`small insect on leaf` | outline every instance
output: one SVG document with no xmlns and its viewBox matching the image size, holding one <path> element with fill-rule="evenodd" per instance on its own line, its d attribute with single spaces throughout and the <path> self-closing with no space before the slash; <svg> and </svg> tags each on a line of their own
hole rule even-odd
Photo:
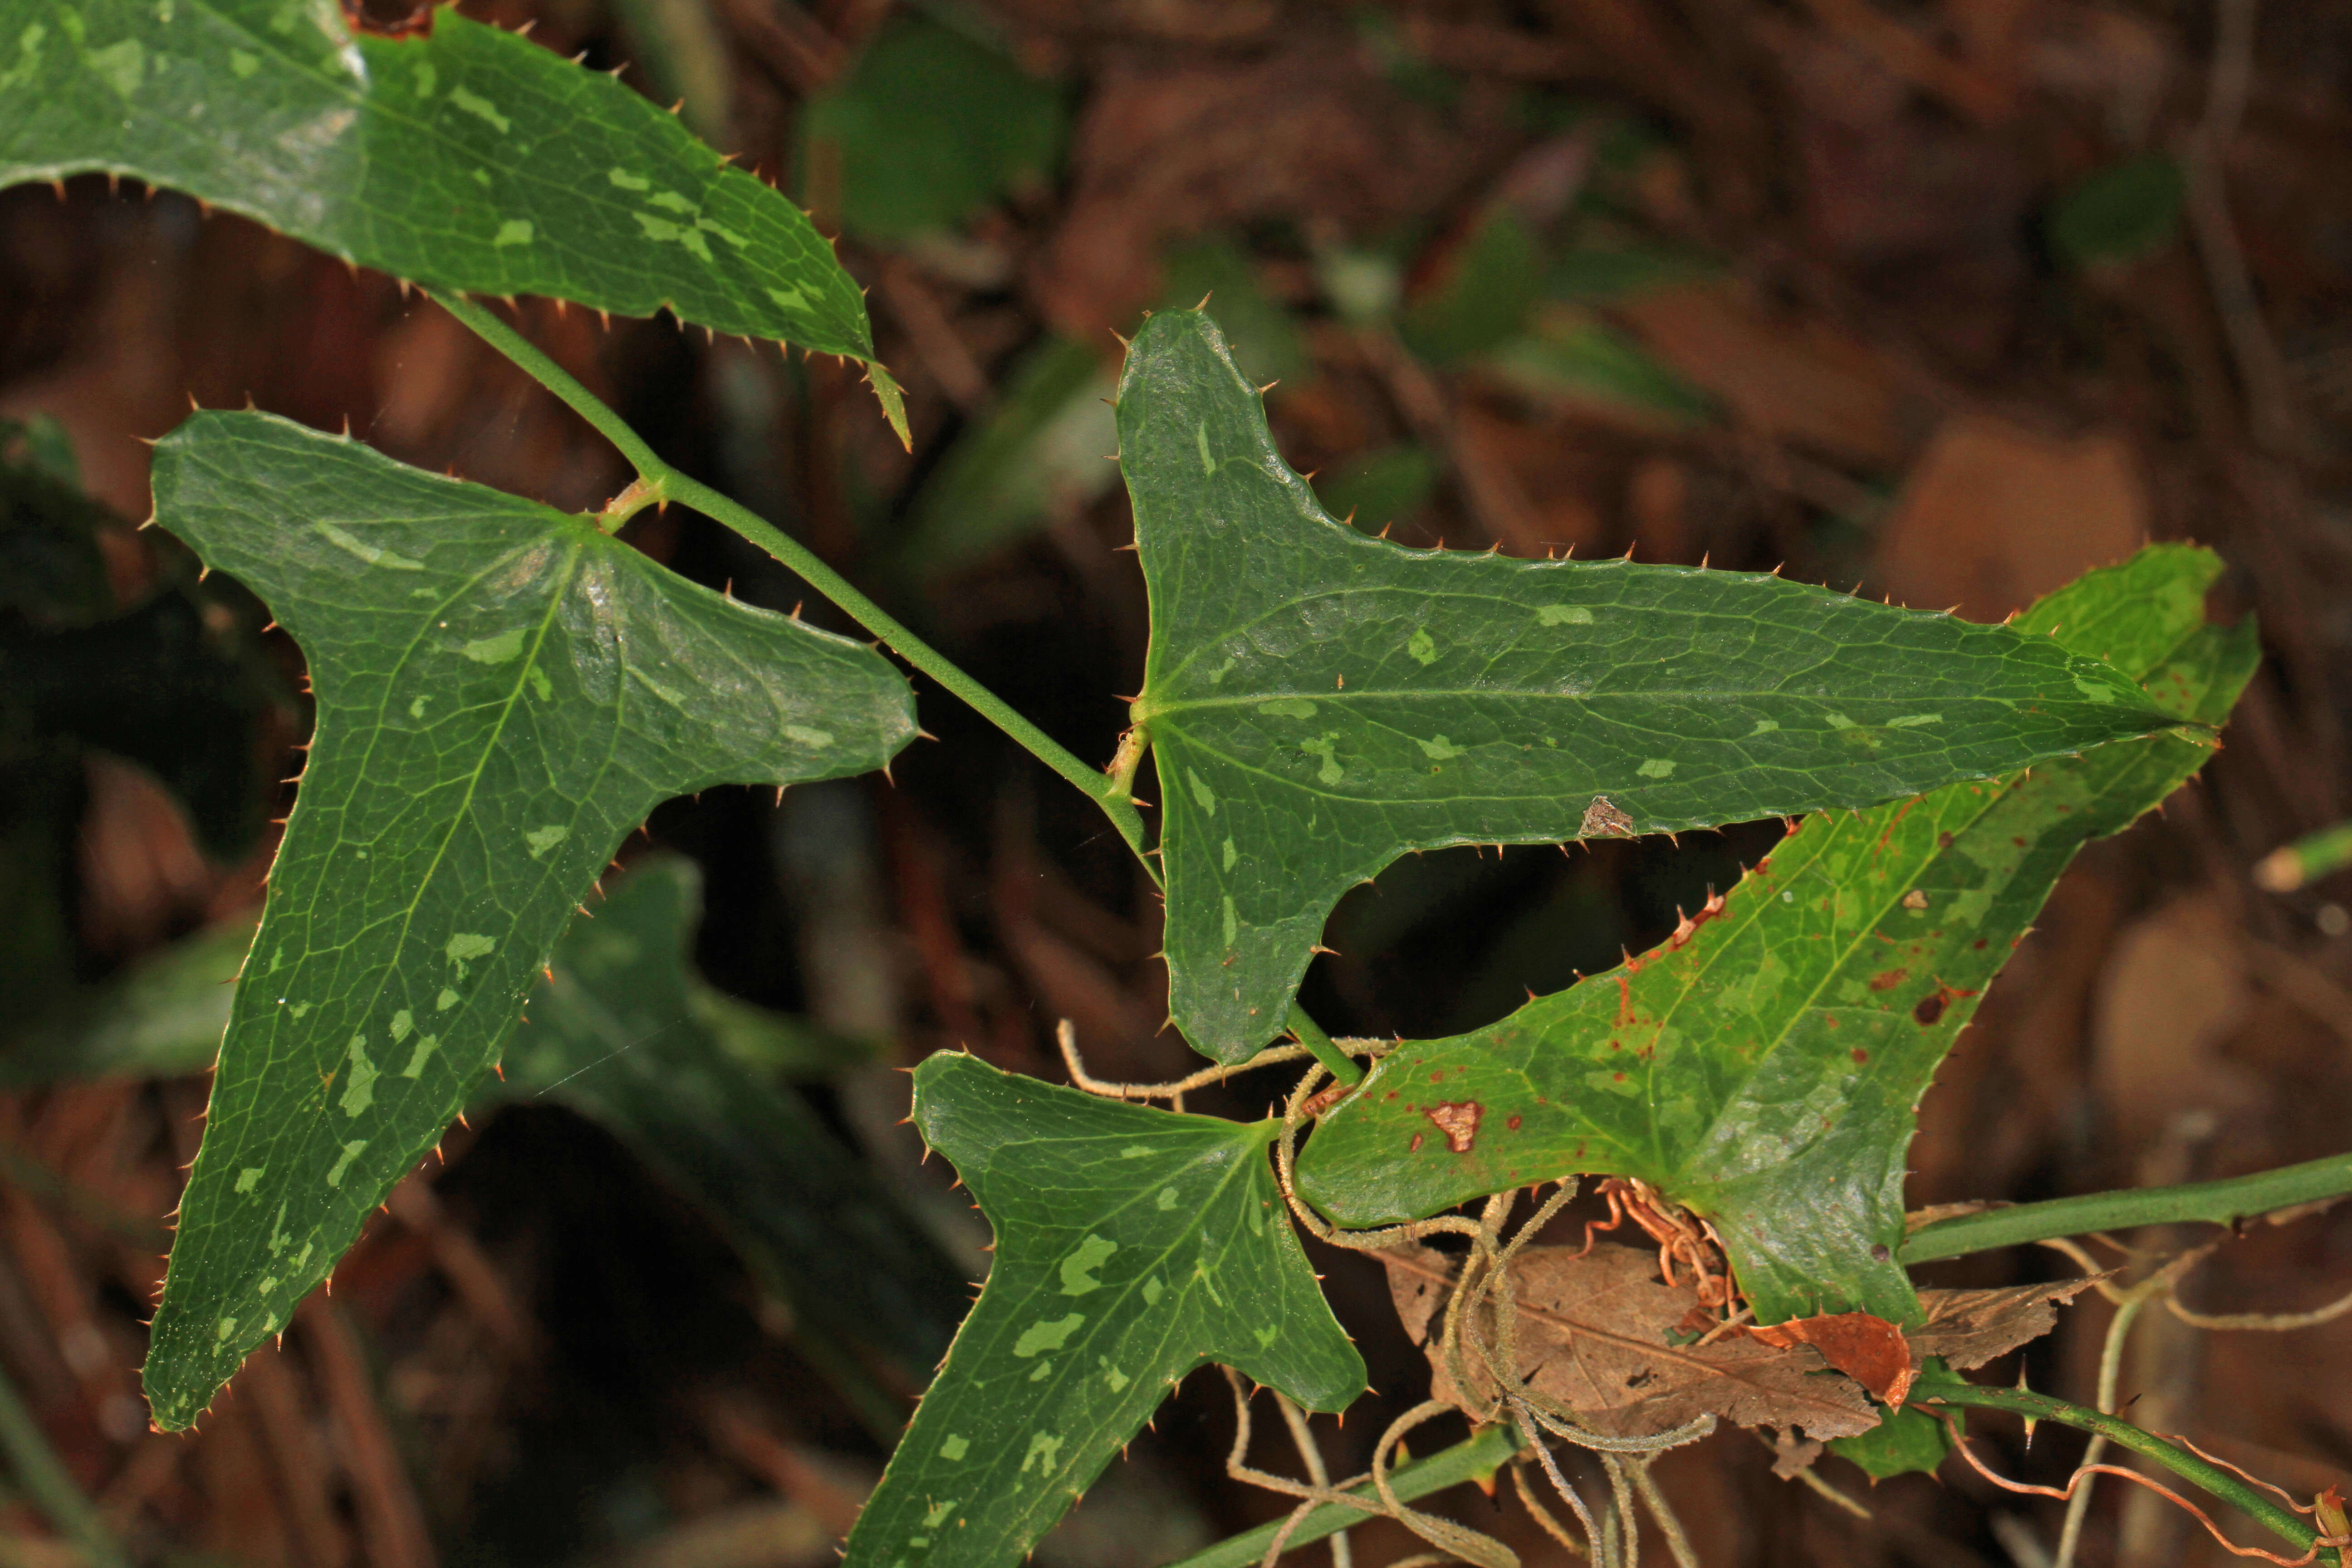
<svg viewBox="0 0 2352 1568">
<path fill-rule="evenodd" d="M 1604 795 L 1594 795 L 1584 812 L 1576 835 L 1580 840 L 1600 837 L 1629 837 L 1637 836 L 1632 818 L 1618 808 Z"/>
</svg>

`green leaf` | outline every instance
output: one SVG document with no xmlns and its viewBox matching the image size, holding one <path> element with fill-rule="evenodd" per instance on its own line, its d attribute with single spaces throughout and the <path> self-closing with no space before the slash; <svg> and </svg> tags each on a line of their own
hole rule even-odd
<svg viewBox="0 0 2352 1568">
<path fill-rule="evenodd" d="M 1887 1412 L 1877 1426 L 1865 1432 L 1829 1441 L 1829 1450 L 1857 1465 L 1875 1481 L 1911 1472 L 1934 1474 L 1951 1448 L 1953 1430 L 1965 1431 L 1965 1413 L 1952 1408 L 1940 1413 L 1953 1424 L 1950 1427 L 1918 1405 L 1936 1386 L 1965 1384 L 1965 1380 L 1951 1371 L 1941 1357 L 1925 1357 L 1906 1405 Z"/>
<path fill-rule="evenodd" d="M 185 1426 L 257 1342 L 278 1328 L 356 1234 L 367 1213 L 432 1143 L 490 1063 L 572 910 L 625 836 L 663 798 L 724 783 L 786 784 L 876 768 L 913 734 L 909 689 L 877 653 L 685 583 L 577 516 L 404 467 L 365 447 L 262 416 L 198 414 L 157 445 L 152 476 L 159 521 L 256 591 L 304 649 L 318 699 L 315 740 L 222 1050 L 205 1137 L 187 1191 L 145 1376 L 157 1423 Z"/>
<path fill-rule="evenodd" d="M 1008 379 L 1000 401 L 986 419 L 963 433 L 920 489 L 911 509 L 908 532 L 898 553 L 907 571 L 922 580 L 936 580 L 1016 542 L 1062 508 L 1081 509 L 1116 483 L 1116 469 L 1103 459 L 1117 439 L 1108 399 L 1116 389 L 1116 375 L 1094 349 L 1073 339 L 1055 337 L 1027 353 Z"/>
<path fill-rule="evenodd" d="M 845 80 L 809 101 L 803 123 L 801 187 L 818 205 L 828 185 L 836 194 L 842 222 L 852 233 L 891 242 L 957 226 L 977 210 L 1023 184 L 1041 184 L 1053 174 L 1060 155 L 1066 119 L 1059 89 L 1024 73 L 1002 54 L 956 31 L 918 16 L 894 22 L 864 53 Z"/>
<path fill-rule="evenodd" d="M 999 1071 L 967 1055 L 940 1054 L 915 1071 L 915 1120 L 931 1147 L 950 1158 L 995 1229 L 995 1255 L 989 1280 L 848 1542 L 848 1568 L 997 1568 L 1016 1563 L 1143 1424 L 1176 1381 L 1205 1362 L 1222 1362 L 1317 1410 L 1340 1410 L 1364 1388 L 1364 1365 L 1330 1315 L 1275 1185 L 1267 1153 L 1279 1124 L 1235 1122 L 1119 1103 Z"/>
<path fill-rule="evenodd" d="M 1528 331 L 1497 346 L 1480 361 L 1485 369 L 1523 393 L 1549 404 L 1572 406 L 1672 429 L 1686 428 L 1709 419 L 1717 410 L 1709 397 L 1624 333 L 1573 306 L 1552 305 L 1538 310 Z"/>
<path fill-rule="evenodd" d="M 965 1293 L 958 1272 L 797 1094 L 745 1068 L 709 1027 L 686 959 L 701 906 L 700 875 L 689 861 L 665 856 L 633 868 L 591 913 L 574 917 L 506 1047 L 497 1100 L 554 1099 L 613 1132 L 674 1190 L 713 1217 L 761 1282 L 830 1336 L 877 1348 L 913 1383 L 928 1375 L 948 1346 Z M 740 1015 L 761 1014 L 772 1031 L 791 1023 L 734 1003 Z"/>
<path fill-rule="evenodd" d="M 1169 308 L 1186 308 L 1210 300 L 1238 366 L 1255 385 L 1270 383 L 1302 384 L 1315 375 L 1316 366 L 1286 305 L 1266 292 L 1251 255 L 1231 239 L 1209 237 L 1172 248 L 1163 258 L 1160 300 Z"/>
<path fill-rule="evenodd" d="M 1543 289 L 1543 261 L 1535 237 L 1525 220 L 1509 206 L 1497 206 L 1445 258 L 1441 278 L 1407 304 L 1397 322 L 1399 336 L 1416 355 L 1440 365 L 1496 347 L 1517 332 Z"/>
<path fill-rule="evenodd" d="M 2165 153 L 2151 153 L 2103 169 L 2071 187 L 2049 211 L 2046 229 L 2052 247 L 2063 259 L 2076 267 L 2126 264 L 2155 253 L 2171 241 L 2180 226 L 2187 200 L 2187 174 L 2179 162 Z"/>
<path fill-rule="evenodd" d="M 255 921 L 250 914 L 223 921 L 165 947 L 103 986 L 72 999 L 36 1023 L 0 1059 L 0 1082 L 27 1085 L 67 1079 L 175 1076 L 205 1070 L 214 1064 L 227 1023 L 236 973 L 254 935 Z"/>
<path fill-rule="evenodd" d="M 394 38 L 353 33 L 331 0 L 6 0 L 0 19 L 0 185 L 102 170 L 175 189 L 248 216 L 341 258 L 424 284 L 489 295 L 545 294 L 614 313 L 644 316 L 664 306 L 695 325 L 870 361 L 872 345 L 860 292 L 802 211 L 748 172 L 731 168 L 661 110 L 620 84 L 446 6 L 435 9 L 430 35 Z"/>
<path fill-rule="evenodd" d="M 1144 685 L 1131 712 L 1158 759 L 1172 1014 L 1195 1047 L 1223 1061 L 1243 1058 L 1278 1030 L 1327 914 L 1341 895 L 1406 851 L 1469 843 L 1561 841 L 1610 823 L 1598 796 L 1644 834 L 1879 801 L 2011 768 L 2169 722 L 2112 668 L 2020 631 L 1888 607 L 1768 576 L 1612 563 L 1548 563 L 1402 549 L 1334 522 L 1273 446 L 1262 408 L 1206 315 L 1177 310 L 1151 318 L 1133 342 L 1122 378 L 1118 426 L 1153 620 Z"/>
<path fill-rule="evenodd" d="M 1943 1056 L 2082 843 L 2119 830 L 2171 793 L 2210 755 L 2210 733 L 2253 668 L 2252 623 L 2227 633 L 2204 626 L 2201 596 L 2222 570 L 2217 557 L 2189 546 L 2155 546 L 2048 596 L 2020 620 L 2021 629 L 2144 675 L 2152 699 L 2196 726 L 2112 745 L 1996 783 L 1963 784 L 1864 814 L 1811 816 L 1724 898 L 1641 959 L 1528 1005 L 1488 1029 L 1396 1049 L 1318 1127 L 1299 1162 L 1300 1192 L 1335 1220 L 1355 1226 L 1421 1216 L 1489 1192 L 1580 1172 L 1638 1176 L 1714 1223 L 1759 1321 L 1855 1310 L 1916 1322 L 1917 1304 L 1893 1249 L 1904 1237 L 1902 1181 L 1916 1105 Z"/>
</svg>

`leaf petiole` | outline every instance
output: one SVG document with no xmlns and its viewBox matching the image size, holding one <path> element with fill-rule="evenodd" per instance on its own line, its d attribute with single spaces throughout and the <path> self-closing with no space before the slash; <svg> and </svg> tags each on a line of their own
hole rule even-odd
<svg viewBox="0 0 2352 1568">
<path fill-rule="evenodd" d="M 1350 1088 L 1361 1083 L 1364 1076 L 1363 1068 L 1335 1044 L 1295 999 L 1290 1005 L 1286 1024 L 1291 1032 L 1339 1084 Z"/>
<path fill-rule="evenodd" d="M 608 534 L 615 533 L 629 521 L 649 505 L 666 506 L 668 499 L 661 485 L 641 476 L 633 481 L 594 515 L 593 519 L 601 531 Z"/>
<path fill-rule="evenodd" d="M 430 298 L 580 415 L 614 445 L 635 469 L 639 478 L 598 516 L 599 526 L 610 531 L 644 505 L 655 501 L 678 501 L 715 520 L 786 564 L 912 666 L 962 700 L 1098 805 L 1157 883 L 1161 873 L 1146 854 L 1142 821 L 1129 795 L 1127 781 L 1090 767 L 893 617 L 808 549 L 735 501 L 667 464 L 619 416 L 515 329 L 483 306 L 457 293 L 427 289 Z"/>
</svg>

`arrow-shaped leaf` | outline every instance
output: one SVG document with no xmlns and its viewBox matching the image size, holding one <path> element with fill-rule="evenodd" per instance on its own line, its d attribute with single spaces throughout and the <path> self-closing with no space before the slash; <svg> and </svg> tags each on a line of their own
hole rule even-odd
<svg viewBox="0 0 2352 1568">
<path fill-rule="evenodd" d="M 929 1145 L 952 1162 L 995 1229 L 995 1258 L 986 1285 L 848 1542 L 848 1568 L 1003 1568 L 1018 1561 L 1148 1418 L 1177 1379 L 1208 1361 L 1232 1365 L 1313 1409 L 1339 1410 L 1364 1389 L 1364 1366 L 1328 1309 L 1275 1185 L 1267 1153 L 1277 1122 L 1242 1123 L 1122 1104 L 1002 1072 L 967 1055 L 939 1054 L 915 1071 L 915 1119 Z"/>
<path fill-rule="evenodd" d="M 487 295 L 545 294 L 618 314 L 646 315 L 665 306 L 690 323 L 871 362 L 870 331 L 859 291 L 802 210 L 749 173 L 731 168 L 668 115 L 614 79 L 582 68 L 524 39 L 438 6 L 427 34 L 394 38 L 354 33 L 331 0 L 7 0 L 0 4 L 0 185 L 103 171 L 183 191 L 346 258 L 408 279 Z M 877 370 L 876 386 L 892 408 L 897 389 Z"/>
<path fill-rule="evenodd" d="M 366 1215 L 430 1145 L 488 1066 L 571 911 L 626 833 L 661 799 L 722 783 L 786 783 L 865 772 L 886 761 L 913 735 L 909 689 L 875 652 L 688 584 L 575 515 L 404 467 L 365 447 L 266 416 L 198 414 L 157 445 L 152 473 L 158 521 L 256 591 L 305 650 L 318 700 L 314 744 L 233 1010 L 153 1335 L 145 1380 L 158 1425 L 183 1427 L 348 1246 Z"/>
<path fill-rule="evenodd" d="M 1864 814 L 1811 817 L 1726 896 L 1641 959 L 1528 1005 L 1489 1029 L 1396 1049 L 1317 1129 L 1298 1164 L 1300 1191 L 1334 1219 L 1354 1226 L 1418 1217 L 1486 1193 L 1579 1172 L 1639 1176 L 1715 1224 L 1759 1322 L 1850 1310 L 1916 1323 L 1918 1305 L 1892 1250 L 1903 1239 L 1903 1173 L 1916 1106 L 1938 1063 L 2080 846 L 2128 826 L 2200 767 L 2257 655 L 2251 621 L 2228 633 L 2205 626 L 2201 601 L 2221 563 L 2191 546 L 2154 546 L 2122 565 L 2093 573 L 2037 605 L 2018 625 L 2145 677 L 2149 696 L 2192 726 L 2054 763 L 1996 784 L 1963 784 Z"/>
<path fill-rule="evenodd" d="M 1403 550 L 1333 521 L 1274 447 L 1261 405 L 1205 314 L 1175 310 L 1148 321 L 1128 354 L 1118 409 L 1120 445 L 1153 617 L 1145 682 L 1132 713 L 1157 756 L 1168 900 L 1166 944 L 1174 1018 L 1198 1049 L 1224 1061 L 1243 1058 L 1279 1030 L 1326 916 L 1340 896 L 1409 849 L 1658 832 L 1880 801 L 2018 767 L 2169 723 L 2116 670 L 2038 636 L 1881 605 L 1767 576 L 1611 563 L 1582 564 Z"/>
</svg>

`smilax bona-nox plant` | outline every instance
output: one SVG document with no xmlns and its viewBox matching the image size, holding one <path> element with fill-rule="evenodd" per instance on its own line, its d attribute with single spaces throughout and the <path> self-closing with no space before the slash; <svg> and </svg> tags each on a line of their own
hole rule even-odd
<svg viewBox="0 0 2352 1568">
<path fill-rule="evenodd" d="M 875 359 L 860 293 L 802 211 L 615 82 L 450 11 L 401 38 L 355 33 L 326 0 L 0 0 L 0 176 L 14 184 L 100 171 L 174 189 L 417 286 L 606 435 L 637 475 L 602 511 L 571 516 L 260 414 L 196 413 L 154 448 L 154 522 L 248 585 L 303 649 L 317 698 L 316 734 L 235 1000 L 144 1370 L 154 1422 L 183 1428 L 319 1282 L 498 1061 L 570 917 L 625 836 L 664 799 L 719 784 L 791 784 L 881 768 L 917 734 L 908 679 L 884 653 L 705 591 L 615 537 L 646 506 L 689 506 L 787 563 L 899 658 L 993 721 L 1097 805 L 1164 889 L 1171 1021 L 1210 1065 L 1178 1085 L 1060 1088 L 943 1054 L 915 1072 L 914 1120 L 975 1195 L 997 1237 L 993 1269 L 848 1543 L 855 1568 L 1016 1563 L 1191 1371 L 1211 1363 L 1272 1390 L 1286 1418 L 1349 1406 L 1364 1367 L 1326 1304 L 1297 1232 L 1374 1252 L 1432 1365 L 1432 1399 L 1384 1434 L 1367 1478 L 1262 1480 L 1298 1500 L 1288 1521 L 1203 1555 L 1248 1562 L 1387 1513 L 1458 1559 L 1508 1562 L 1499 1543 L 1410 1504 L 1435 1488 L 1509 1467 L 1543 1520 L 1605 1562 L 1632 1552 L 1641 1512 L 1687 1552 L 1646 1468 L 1654 1453 L 1727 1421 L 1773 1431 L 1793 1467 L 1828 1440 L 1880 1475 L 1937 1465 L 1970 1405 L 2084 1426 L 2233 1502 L 2307 1559 L 2332 1560 L 2340 1516 L 2295 1510 L 2186 1448 L 2095 1411 L 1960 1376 L 2043 1331 L 2072 1290 L 1920 1291 L 1909 1264 L 2147 1219 L 2228 1220 L 2352 1188 L 2341 1160 L 2235 1183 L 1988 1211 L 1906 1230 L 1901 1177 L 1916 1106 L 1948 1048 L 2080 845 L 2125 827 L 2197 771 L 2254 662 L 2253 631 L 2206 624 L 2210 554 L 2156 545 L 1994 627 L 1882 605 L 1765 575 L 1412 551 L 1334 521 L 1274 447 L 1259 398 L 1202 311 L 1154 315 L 1127 350 L 1116 419 L 1151 624 L 1128 737 L 1105 768 L 1070 755 L 782 533 L 673 467 L 480 300 L 530 293 L 856 359 L 903 436 L 897 388 Z M 1465 1037 L 1382 1043 L 1330 1040 L 1296 995 L 1340 895 L 1411 850 L 1674 832 L 1769 816 L 1804 819 L 1764 862 L 1652 951 Z M 1184 1088 L 1271 1066 L 1297 1072 L 1283 1118 L 1234 1122 L 1177 1110 Z M 1535 1244 L 1579 1178 L 1599 1178 L 1625 1247 Z M 1392 1467 L 1403 1433 L 1447 1409 L 1472 1417 L 1467 1443 Z M 1133 792 L 1147 754 L 1158 777 L 1150 819 Z"/>
</svg>

